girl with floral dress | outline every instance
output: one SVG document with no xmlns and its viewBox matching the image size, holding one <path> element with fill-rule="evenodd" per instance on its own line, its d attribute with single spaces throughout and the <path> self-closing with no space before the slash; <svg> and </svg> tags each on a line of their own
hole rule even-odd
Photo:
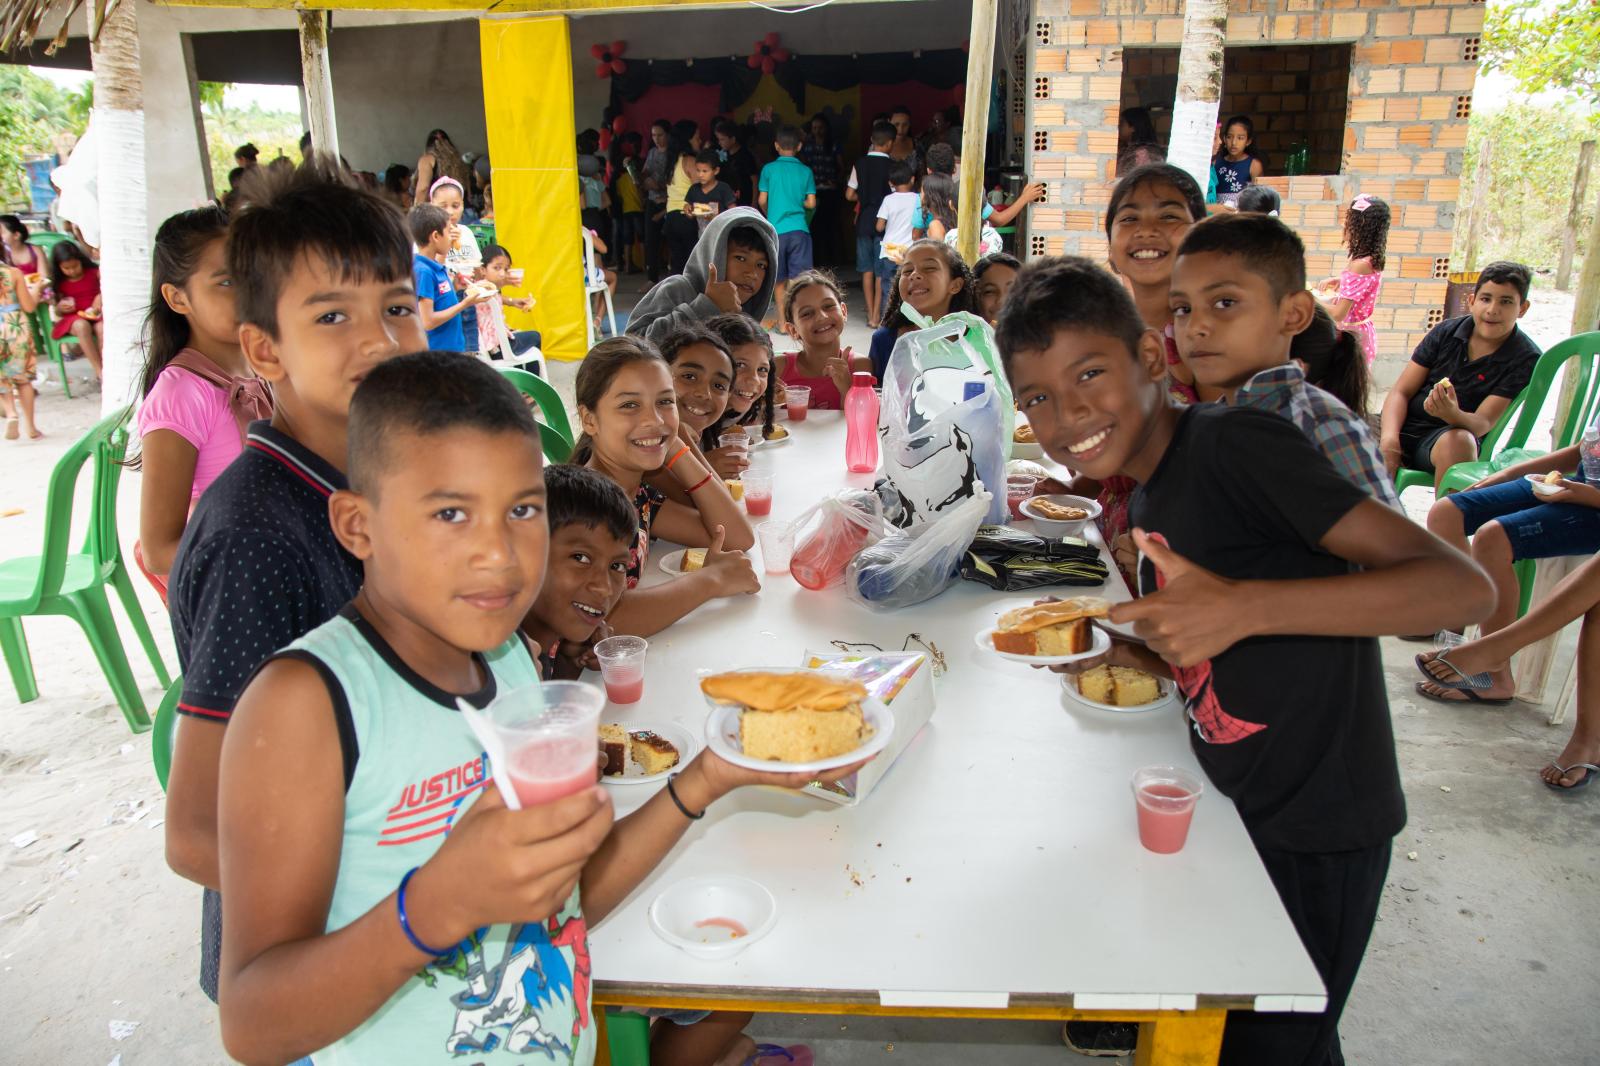
<svg viewBox="0 0 1600 1066">
<path fill-rule="evenodd" d="M 29 438 L 35 440 L 43 436 L 34 423 L 35 390 L 33 384 L 37 361 L 37 351 L 29 318 L 37 306 L 37 292 L 26 284 L 22 271 L 10 266 L 0 266 L 0 389 L 6 421 L 5 439 L 13 440 L 19 438 L 18 413 Z"/>
<path fill-rule="evenodd" d="M 1318 293 L 1338 327 L 1356 334 L 1368 366 L 1372 364 L 1376 355 L 1376 332 L 1372 321 L 1386 263 L 1385 252 L 1391 214 L 1389 206 L 1381 199 L 1363 194 L 1355 198 L 1347 211 L 1343 240 L 1349 254 L 1347 264 L 1338 277 L 1325 279 L 1318 288 Z"/>
</svg>

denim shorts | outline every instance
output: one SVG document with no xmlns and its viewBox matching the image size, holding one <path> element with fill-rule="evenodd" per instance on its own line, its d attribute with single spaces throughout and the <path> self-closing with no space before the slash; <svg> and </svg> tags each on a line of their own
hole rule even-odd
<svg viewBox="0 0 1600 1066">
<path fill-rule="evenodd" d="M 807 231 L 798 230 L 778 235 L 778 265 L 775 281 L 782 282 L 814 268 L 812 235 Z"/>
<path fill-rule="evenodd" d="M 880 249 L 879 238 L 875 236 L 862 236 L 858 235 L 856 239 L 856 269 L 863 274 L 875 272 L 880 255 Z"/>
<path fill-rule="evenodd" d="M 650 1019 L 663 1019 L 680 1026 L 686 1026 L 698 1023 L 708 1017 L 712 1012 L 706 1011 L 683 1009 L 648 1008 L 620 1007 L 611 1009 L 622 1012 L 638 1014 Z"/>
<path fill-rule="evenodd" d="M 880 258 L 876 266 L 876 272 L 882 286 L 885 299 L 893 290 L 900 265 L 886 258 Z"/>
<path fill-rule="evenodd" d="M 1540 501 L 1524 477 L 1514 482 L 1451 494 L 1445 498 L 1462 512 L 1465 531 L 1471 536 L 1489 521 L 1498 521 L 1510 542 L 1515 560 L 1594 554 L 1600 550 L 1600 509 L 1565 503 L 1547 503 Z M 1570 481 L 1584 481 L 1581 469 Z"/>
</svg>

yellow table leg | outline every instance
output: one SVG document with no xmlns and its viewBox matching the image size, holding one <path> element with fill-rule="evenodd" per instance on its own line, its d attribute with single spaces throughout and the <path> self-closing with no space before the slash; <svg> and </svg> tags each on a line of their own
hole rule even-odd
<svg viewBox="0 0 1600 1066">
<path fill-rule="evenodd" d="M 1134 1057 L 1134 1066 L 1215 1066 L 1219 1057 L 1226 1014 L 1224 1010 L 1199 1010 L 1194 1012 L 1163 1013 L 1154 1021 L 1140 1022 L 1138 1042 Z"/>
</svg>

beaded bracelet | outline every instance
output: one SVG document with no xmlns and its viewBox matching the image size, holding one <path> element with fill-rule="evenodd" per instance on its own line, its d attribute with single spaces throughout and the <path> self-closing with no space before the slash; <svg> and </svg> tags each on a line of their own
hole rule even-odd
<svg viewBox="0 0 1600 1066">
<path fill-rule="evenodd" d="M 690 820 L 698 820 L 703 818 L 706 812 L 692 813 L 685 805 L 676 793 L 674 783 L 678 774 L 674 773 L 669 775 L 667 783 L 667 790 L 674 803 L 683 815 Z"/>
<path fill-rule="evenodd" d="M 675 462 L 690 450 L 689 445 L 684 445 L 680 450 L 673 455 L 666 463 L 663 469 L 663 473 L 670 471 Z"/>
<path fill-rule="evenodd" d="M 714 474 L 707 474 L 703 479 L 687 489 L 686 492 L 691 494 L 712 480 Z"/>
<path fill-rule="evenodd" d="M 445 956 L 454 950 L 454 946 L 441 950 L 426 945 L 418 938 L 410 926 L 406 906 L 406 895 L 409 882 L 420 867 L 413 867 L 405 873 L 400 882 L 397 894 L 397 909 L 400 926 L 406 937 L 416 949 L 434 958 Z"/>
</svg>

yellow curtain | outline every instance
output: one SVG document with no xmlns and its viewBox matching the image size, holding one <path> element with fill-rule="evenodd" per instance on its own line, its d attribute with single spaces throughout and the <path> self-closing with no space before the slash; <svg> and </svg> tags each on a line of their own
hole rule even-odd
<svg viewBox="0 0 1600 1066">
<path fill-rule="evenodd" d="M 563 15 L 479 22 L 483 76 L 486 121 L 492 176 L 497 240 L 510 251 L 515 266 L 525 269 L 524 290 L 537 301 L 529 314 L 507 308 L 508 321 L 514 326 L 540 329 L 545 358 L 576 361 L 585 355 L 587 302 L 584 291 L 579 189 L 577 180 L 573 88 L 568 20 Z"/>
</svg>

